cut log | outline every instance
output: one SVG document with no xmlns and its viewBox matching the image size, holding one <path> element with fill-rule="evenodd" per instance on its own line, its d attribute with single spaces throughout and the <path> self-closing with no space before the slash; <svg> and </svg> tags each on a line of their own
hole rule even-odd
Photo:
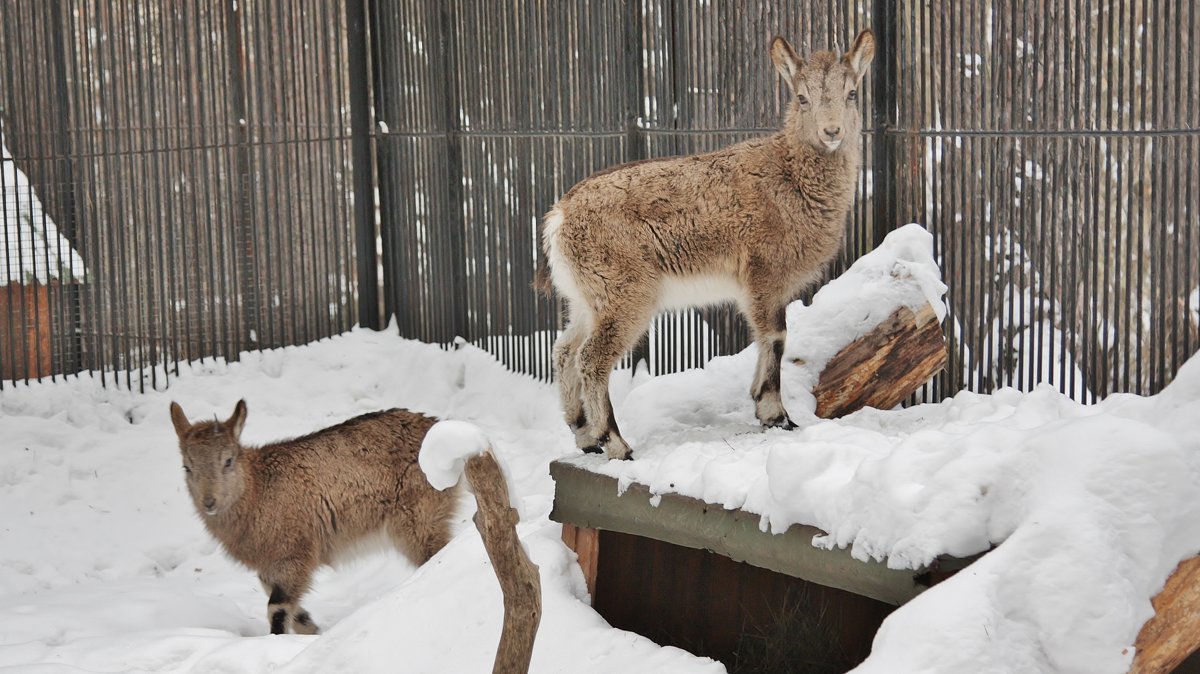
<svg viewBox="0 0 1200 674">
<path fill-rule="evenodd" d="M 1156 614 L 1144 625 L 1135 642 L 1137 650 L 1130 674 L 1169 674 L 1200 647 L 1200 557 L 1194 557 L 1181 563 L 1168 580 L 1164 588 L 1152 601 Z"/>
<path fill-rule="evenodd" d="M 474 492 L 478 507 L 474 519 L 502 589 L 504 608 L 503 626 L 493 669 L 493 674 L 520 674 L 528 671 L 541 613 L 541 594 L 538 568 L 529 559 L 517 534 L 516 525 L 520 517 L 511 506 L 505 478 L 494 456 L 488 451 L 467 459 L 464 472 Z"/>
<path fill-rule="evenodd" d="M 813 393 L 817 402 L 816 415 L 823 418 L 840 417 L 864 407 L 889 409 L 899 404 L 932 378 L 947 363 L 947 351 L 940 323 L 932 306 L 927 304 L 917 313 L 906 307 L 901 307 L 871 331 L 847 345 L 833 357 L 822 371 Z"/>
</svg>

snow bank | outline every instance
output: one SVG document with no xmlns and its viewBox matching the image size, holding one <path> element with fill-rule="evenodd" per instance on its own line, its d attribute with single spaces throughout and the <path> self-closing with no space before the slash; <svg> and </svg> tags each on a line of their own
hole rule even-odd
<svg viewBox="0 0 1200 674">
<path fill-rule="evenodd" d="M 198 522 L 185 490 L 167 407 L 173 398 L 198 416 L 227 413 L 234 401 L 245 396 L 252 410 L 243 438 L 253 444 L 315 430 L 370 410 L 400 406 L 475 425 L 505 462 L 525 544 L 542 575 L 544 616 L 533 659 L 534 671 L 718 672 L 721 666 L 608 627 L 589 607 L 581 574 L 548 517 L 553 491 L 546 464 L 561 456 L 617 478 L 761 514 L 763 529 L 778 532 L 799 521 L 823 529 L 818 545 L 848 547 L 859 559 L 884 559 L 893 567 L 917 567 L 942 554 L 966 555 L 996 548 L 983 559 L 890 615 L 860 672 L 1124 672 L 1133 638 L 1151 611 L 1150 601 L 1177 562 L 1200 548 L 1200 357 L 1191 359 L 1168 388 L 1153 398 L 1117 394 L 1094 406 L 1079 405 L 1047 386 L 1025 394 L 1008 388 L 990 396 L 964 393 L 944 402 L 891 411 L 865 410 L 834 421 L 810 419 L 801 431 L 761 430 L 747 394 L 755 365 L 754 349 L 669 377 L 615 373 L 612 386 L 619 422 L 636 450 L 632 463 L 578 456 L 551 386 L 511 373 L 473 346 L 450 352 L 378 332 L 357 331 L 321 343 L 187 366 L 167 393 L 114 391 L 89 378 L 19 386 L 0 392 L 0 513 L 0 667 L 62 671 L 264 672 L 377 671 L 486 671 L 492 660 L 502 616 L 501 594 L 476 532 L 469 527 L 427 565 L 415 571 L 396 555 L 375 555 L 347 568 L 321 572 L 306 605 L 328 632 L 320 637 L 266 635 L 265 596 L 252 574 L 226 560 Z M 452 457 L 480 449 L 479 437 L 452 423 L 441 434 Z"/>
<path fill-rule="evenodd" d="M 910 224 L 891 231 L 876 249 L 860 258 L 845 272 L 822 287 L 808 305 L 797 301 L 787 308 L 787 331 L 781 371 L 781 391 L 785 408 L 795 422 L 802 424 L 809 418 L 815 418 L 816 401 L 812 393 L 827 362 L 852 341 L 866 334 L 903 306 L 917 312 L 927 304 L 932 306 L 939 321 L 945 319 L 946 307 L 942 299 L 946 289 L 933 256 L 933 239 L 931 234 L 918 224 Z"/>
<path fill-rule="evenodd" d="M 542 575 L 544 614 L 532 671 L 723 672 L 716 663 L 607 626 L 590 608 L 582 575 L 547 517 L 553 497 L 547 462 L 575 451 L 551 386 L 507 371 L 484 352 L 467 345 L 453 352 L 379 332 L 358 331 L 303 347 L 243 354 L 237 363 L 209 361 L 184 367 L 167 392 L 134 393 L 106 388 L 90 377 L 13 386 L 0 394 L 0 631 L 0 670 L 65 672 L 136 671 L 213 673 L 285 671 L 395 672 L 399 661 L 405 671 L 489 671 L 504 612 L 499 587 L 474 527 L 460 522 L 461 535 L 418 571 L 394 552 L 383 552 L 319 573 L 304 605 L 328 632 L 321 636 L 267 635 L 266 598 L 254 574 L 228 560 L 199 523 L 186 492 L 176 439 L 166 411 L 174 399 L 197 418 L 227 413 L 237 398 L 246 398 L 252 411 L 242 437 L 250 445 L 303 434 L 372 410 L 398 406 L 471 423 L 486 434 L 504 465 L 514 503 L 524 515 L 519 531 Z"/>
<path fill-rule="evenodd" d="M 763 530 L 779 532 L 798 522 L 816 526 L 828 533 L 813 542 L 820 547 L 848 547 L 856 558 L 884 560 L 893 568 L 919 568 L 942 554 L 966 556 L 999 546 L 980 562 L 900 609 L 885 622 L 862 672 L 1124 672 L 1130 662 L 1133 639 L 1152 611 L 1149 601 L 1178 562 L 1200 547 L 1200 357 L 1194 357 L 1165 391 L 1152 398 L 1115 394 L 1097 405 L 1080 405 L 1046 385 L 1026 394 L 1008 388 L 990 396 L 963 393 L 948 401 L 892 411 L 864 410 L 839 420 L 815 421 L 795 432 L 756 429 L 752 404 L 745 392 L 755 367 L 751 351 L 713 361 L 705 369 L 654 379 L 632 389 L 618 409 L 618 420 L 636 452 L 634 462 L 608 462 L 589 456 L 573 461 L 619 479 L 619 484 L 643 483 L 655 493 L 677 493 L 760 514 Z"/>
</svg>

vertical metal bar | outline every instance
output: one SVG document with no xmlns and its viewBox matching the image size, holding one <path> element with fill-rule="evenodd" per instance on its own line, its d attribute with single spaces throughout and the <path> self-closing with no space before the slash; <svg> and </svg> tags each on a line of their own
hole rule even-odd
<svg viewBox="0 0 1200 674">
<path fill-rule="evenodd" d="M 161 264 L 157 264 L 165 244 L 160 234 L 161 230 L 163 175 L 159 162 L 162 153 L 158 152 L 157 129 L 158 123 L 150 112 L 157 109 L 154 81 L 155 66 L 151 58 L 152 50 L 149 24 L 156 22 L 151 9 L 141 4 L 133 20 L 131 50 L 126 62 L 136 64 L 132 70 L 138 75 L 133 83 L 140 95 L 138 128 L 142 153 L 132 158 L 140 167 L 140 177 L 144 184 L 152 186 L 153 198 L 147 197 L 139 204 L 143 219 L 138 228 L 145 230 L 145 236 L 138 248 L 139 276 L 144 294 L 144 307 L 145 331 L 142 338 L 143 348 L 149 353 L 148 364 L 144 363 L 141 380 L 143 388 L 148 369 L 151 388 L 157 390 L 159 386 L 159 361 L 165 365 L 166 357 L 162 348 L 163 333 L 169 329 L 170 322 L 164 309 L 163 293 L 157 289 L 166 273 Z"/>
<path fill-rule="evenodd" d="M 376 232 L 374 215 L 375 209 L 371 156 L 372 128 L 370 117 L 370 88 L 371 77 L 368 67 L 367 26 L 367 4 L 371 0 L 346 0 L 345 8 L 347 28 L 347 68 L 349 77 L 353 184 L 353 218 L 356 244 L 355 249 L 357 271 L 359 323 L 364 327 L 377 330 L 382 327 L 380 319 L 377 264 L 375 253 Z"/>
<path fill-rule="evenodd" d="M 60 260 L 79 248 L 78 214 L 75 193 L 77 188 L 75 171 L 71 97 L 68 87 L 68 63 L 74 64 L 73 59 L 68 59 L 67 47 L 71 42 L 64 39 L 64 8 L 62 0 L 54 0 L 50 10 L 49 34 L 52 42 L 53 78 L 60 111 L 54 136 L 57 142 L 56 153 L 58 166 L 54 174 L 60 182 L 62 192 L 57 200 L 61 208 L 56 214 L 59 233 L 70 245 L 66 251 L 59 250 Z M 84 280 L 73 278 L 82 272 L 71 265 L 71 279 L 62 279 L 59 294 L 59 318 L 57 334 L 60 341 L 59 360 L 54 371 L 65 374 L 77 372 L 82 368 L 81 357 L 80 313 L 78 284 Z"/>
<path fill-rule="evenodd" d="M 643 7 L 641 2 L 625 2 L 625 10 L 622 14 L 622 57 L 624 61 L 626 77 L 626 88 L 624 92 L 624 118 L 626 161 L 635 161 L 645 158 L 642 139 L 643 134 L 638 127 L 638 120 L 644 88 L 644 75 L 645 67 L 641 28 Z M 639 363 L 644 362 L 650 367 L 649 329 L 637 341 L 632 351 L 631 368 L 635 373 Z"/>
<path fill-rule="evenodd" d="M 226 61 L 230 101 L 232 106 L 235 152 L 232 213 L 234 244 L 232 271 L 235 278 L 233 286 L 237 289 L 237 298 L 228 298 L 235 316 L 240 316 L 241 333 L 234 332 L 240 338 L 227 360 L 236 361 L 241 351 L 255 346 L 261 338 L 260 293 L 261 284 L 256 261 L 256 248 L 255 215 L 251 200 L 254 187 L 249 131 L 250 123 L 247 101 L 246 58 L 241 16 L 247 4 L 236 0 L 225 0 L 225 31 Z"/>
<path fill-rule="evenodd" d="M 874 208 L 873 219 L 872 247 L 878 247 L 892 227 L 896 200 L 892 168 L 890 131 L 896 114 L 895 49 L 897 24 L 893 0 L 873 0 L 874 25 L 879 29 L 875 32 L 876 44 L 876 53 L 880 55 L 873 73 L 873 96 L 874 100 L 873 123 L 875 131 L 874 145 L 873 204 Z"/>
<path fill-rule="evenodd" d="M 450 300 L 444 304 L 442 310 L 449 312 L 450 337 L 459 336 L 469 340 L 475 337 L 469 330 L 467 314 L 461 309 L 466 306 L 467 291 L 463 266 L 463 256 L 467 251 L 464 235 L 463 176 L 463 153 L 462 148 L 457 45 L 455 23 L 451 14 L 454 8 L 454 3 L 444 2 L 438 8 L 442 70 L 446 79 L 445 88 L 444 120 L 447 137 L 446 173 L 448 250 L 441 252 L 450 267 L 449 282 L 449 294 Z"/>
</svg>

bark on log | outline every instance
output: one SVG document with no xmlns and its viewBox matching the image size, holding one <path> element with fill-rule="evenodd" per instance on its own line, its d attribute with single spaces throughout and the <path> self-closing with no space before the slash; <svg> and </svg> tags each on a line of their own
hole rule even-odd
<svg viewBox="0 0 1200 674">
<path fill-rule="evenodd" d="M 840 417 L 867 406 L 883 409 L 895 407 L 928 381 L 946 365 L 947 355 L 942 329 L 932 306 L 927 304 L 917 313 L 903 306 L 872 330 L 843 348 L 826 365 L 813 392 L 817 402 L 816 415 L 823 418 Z"/>
<path fill-rule="evenodd" d="M 529 559 L 517 535 L 516 527 L 519 517 L 510 504 L 506 481 L 497 462 L 489 451 L 466 460 L 464 472 L 474 492 L 478 507 L 474 520 L 502 589 L 504 608 L 504 621 L 493 669 L 493 674 L 516 674 L 528 672 L 541 614 L 541 594 L 538 568 Z"/>
<path fill-rule="evenodd" d="M 1153 600 L 1155 614 L 1143 627 L 1135 643 L 1137 650 L 1130 674 L 1169 674 L 1200 647 L 1200 557 L 1194 557 L 1180 563 L 1167 582 L 1164 588 Z"/>
</svg>

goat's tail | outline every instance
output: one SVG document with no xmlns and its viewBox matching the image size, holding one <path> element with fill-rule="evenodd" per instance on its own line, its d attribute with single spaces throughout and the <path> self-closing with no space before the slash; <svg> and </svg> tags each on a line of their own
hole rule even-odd
<svg viewBox="0 0 1200 674">
<path fill-rule="evenodd" d="M 548 265 L 544 257 L 539 259 L 531 286 L 538 293 L 547 298 L 551 298 L 553 294 L 553 286 Z"/>
<path fill-rule="evenodd" d="M 544 252 L 549 253 L 548 241 L 552 241 L 563 221 L 563 214 L 560 208 L 556 205 L 543 219 L 539 228 L 540 242 Z M 544 255 L 539 257 L 534 279 L 531 284 L 532 288 L 540 294 L 547 298 L 552 297 L 554 289 L 548 263 L 548 256 Z"/>
</svg>

